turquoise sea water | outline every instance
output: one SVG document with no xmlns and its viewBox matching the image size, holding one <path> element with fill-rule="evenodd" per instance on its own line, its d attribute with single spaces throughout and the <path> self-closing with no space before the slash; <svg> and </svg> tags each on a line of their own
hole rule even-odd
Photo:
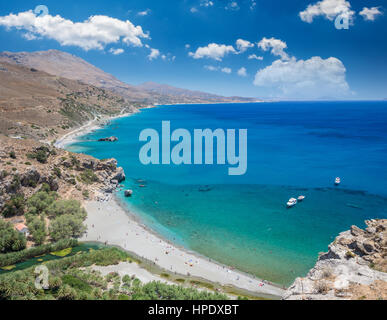
<svg viewBox="0 0 387 320">
<path fill-rule="evenodd" d="M 339 232 L 346 230 L 353 224 L 364 227 L 364 220 L 371 218 L 387 218 L 387 169 L 387 102 L 282 102 L 276 103 L 197 105 L 163 106 L 144 110 L 140 113 L 126 118 L 116 119 L 108 126 L 85 136 L 67 148 L 72 151 L 86 153 L 101 159 L 114 157 L 125 170 L 127 177 L 125 188 L 134 189 L 134 196 L 126 200 L 122 193 L 117 194 L 147 225 L 167 238 L 213 259 L 278 283 L 288 285 L 298 276 L 304 275 L 315 263 L 319 252 L 326 251 L 329 244 Z M 162 120 L 171 121 L 171 129 L 185 128 L 193 133 L 193 129 L 248 129 L 248 170 L 245 176 L 227 176 L 227 166 L 171 166 L 158 165 L 144 166 L 139 161 L 138 154 L 142 144 L 137 140 L 142 129 L 151 128 L 161 131 Z M 292 209 L 286 209 L 287 199 L 301 195 L 306 195 L 307 199 Z M 117 143 L 96 142 L 100 138 L 113 135 L 119 138 Z M 336 188 L 333 183 L 336 176 L 342 177 L 342 185 Z"/>
</svg>

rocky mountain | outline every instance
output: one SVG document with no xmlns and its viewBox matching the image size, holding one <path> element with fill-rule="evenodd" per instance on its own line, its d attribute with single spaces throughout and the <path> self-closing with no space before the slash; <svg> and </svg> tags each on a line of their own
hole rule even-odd
<svg viewBox="0 0 387 320">
<path fill-rule="evenodd" d="M 164 84 L 160 84 L 153 82 L 147 82 L 135 87 L 141 90 L 145 91 L 151 94 L 156 94 L 162 96 L 172 96 L 176 97 L 184 102 L 199 102 L 203 101 L 210 102 L 227 102 L 227 100 L 237 102 L 247 102 L 258 101 L 258 99 L 254 99 L 238 97 L 228 97 L 228 98 L 217 95 L 212 94 L 199 91 L 194 91 L 175 87 Z"/>
<path fill-rule="evenodd" d="M 101 115 L 109 116 L 118 114 L 124 110 L 133 108 L 126 100 L 119 95 L 107 90 L 83 83 L 58 76 L 52 75 L 37 69 L 0 61 L 0 133 L 12 136 L 28 137 L 41 140 L 50 138 L 52 139 L 69 129 Z"/>
<path fill-rule="evenodd" d="M 332 300 L 343 299 L 362 300 L 366 299 L 373 300 L 387 300 L 387 220 L 371 220 L 366 222 L 367 228 L 363 230 L 355 226 L 351 226 L 351 230 L 341 233 L 329 247 L 328 253 L 321 254 L 314 268 L 308 274 L 305 278 L 297 278 L 291 287 L 289 287 L 283 299 L 292 300 Z"/>
<path fill-rule="evenodd" d="M 224 102 L 247 102 L 256 101 L 257 99 L 234 97 L 224 97 L 196 91 L 192 91 L 153 83 L 148 83 L 138 86 L 134 86 L 123 82 L 117 79 L 113 76 L 99 69 L 80 58 L 65 52 L 54 50 L 37 52 L 18 52 L 20 53 L 4 52 L 0 53 L 0 62 L 6 62 L 12 64 L 16 64 L 43 71 L 49 74 L 73 80 L 81 81 L 84 83 L 113 91 L 129 101 L 147 105 L 158 104 L 189 103 Z"/>
</svg>

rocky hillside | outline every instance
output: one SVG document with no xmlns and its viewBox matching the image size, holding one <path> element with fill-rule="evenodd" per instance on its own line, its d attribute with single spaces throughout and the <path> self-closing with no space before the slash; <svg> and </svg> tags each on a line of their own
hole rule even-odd
<svg viewBox="0 0 387 320">
<path fill-rule="evenodd" d="M 194 91 L 175 87 L 164 84 L 160 84 L 152 82 L 147 82 L 135 87 L 147 92 L 152 95 L 159 95 L 161 99 L 166 99 L 163 97 L 175 97 L 174 102 L 179 103 L 195 103 L 208 102 L 212 103 L 223 102 L 246 102 L 257 101 L 257 99 L 244 98 L 240 97 L 224 97 L 204 92 L 198 91 Z M 165 102 L 168 103 L 168 98 Z"/>
<path fill-rule="evenodd" d="M 134 108 L 122 97 L 107 90 L 99 88 L 76 81 L 51 75 L 39 70 L 18 65 L 0 62 L 0 133 L 10 136 L 15 136 L 45 140 L 52 140 L 70 129 L 98 116 L 109 116 L 118 114 L 124 110 L 130 110 Z"/>
<path fill-rule="evenodd" d="M 125 175 L 122 168 L 118 168 L 116 159 L 98 160 L 90 156 L 79 154 L 74 154 L 64 150 L 51 147 L 33 140 L 19 140 L 5 137 L 0 135 L 0 216 L 5 205 L 9 200 L 18 195 L 22 195 L 27 198 L 39 190 L 44 182 L 48 184 L 52 191 L 57 191 L 59 195 L 62 199 L 74 199 L 82 201 L 87 199 L 96 200 L 103 200 L 110 194 L 112 194 L 121 181 L 125 180 Z"/>
<path fill-rule="evenodd" d="M 320 256 L 315 266 L 308 274 L 305 278 L 297 278 L 292 286 L 290 286 L 283 299 L 294 300 L 327 300 L 346 299 L 357 300 L 362 299 L 376 300 L 387 299 L 387 220 L 371 220 L 366 222 L 367 228 L 364 230 L 352 225 L 351 230 L 341 233 L 329 247 L 329 251 Z"/>
<path fill-rule="evenodd" d="M 237 97 L 224 97 L 207 93 L 182 89 L 169 86 L 156 84 L 151 82 L 138 86 L 134 86 L 123 82 L 111 75 L 99 69 L 80 58 L 62 51 L 54 50 L 34 52 L 18 52 L 20 53 L 4 52 L 0 53 L 0 62 L 4 62 L 28 67 L 44 71 L 50 74 L 69 79 L 83 82 L 94 86 L 112 91 L 133 103 L 149 105 L 158 104 L 191 103 L 222 102 L 248 102 L 255 101 L 256 99 Z"/>
</svg>

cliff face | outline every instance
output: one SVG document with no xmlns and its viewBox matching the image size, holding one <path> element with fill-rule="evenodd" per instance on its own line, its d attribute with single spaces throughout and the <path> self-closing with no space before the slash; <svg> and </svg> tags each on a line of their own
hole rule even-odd
<svg viewBox="0 0 387 320">
<path fill-rule="evenodd" d="M 64 150 L 55 148 L 32 140 L 14 139 L 5 137 L 0 135 L 0 216 L 6 203 L 14 196 L 22 194 L 26 198 L 38 191 L 44 183 L 48 184 L 53 191 L 57 191 L 61 199 L 92 200 L 103 200 L 109 197 L 121 182 L 126 178 L 122 168 L 118 168 L 116 159 L 98 160 L 90 156 L 79 154 L 75 154 Z"/>
<path fill-rule="evenodd" d="M 329 247 L 329 251 L 320 256 L 315 266 L 308 274 L 305 278 L 297 278 L 293 284 L 289 288 L 284 296 L 284 300 L 325 300 L 348 299 L 370 299 L 372 300 L 387 299 L 387 220 L 372 220 L 366 221 L 367 227 L 364 231 L 356 226 L 351 226 L 351 230 L 341 233 Z"/>
</svg>

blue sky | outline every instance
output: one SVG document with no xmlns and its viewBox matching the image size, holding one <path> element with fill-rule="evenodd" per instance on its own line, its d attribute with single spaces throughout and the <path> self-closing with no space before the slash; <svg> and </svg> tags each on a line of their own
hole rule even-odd
<svg viewBox="0 0 387 320">
<path fill-rule="evenodd" d="M 137 84 L 147 81 L 153 81 L 190 89 L 199 90 L 230 96 L 235 95 L 268 98 L 294 98 L 313 99 L 326 98 L 349 99 L 387 99 L 387 33 L 386 0 L 234 0 L 170 0 L 164 1 L 138 0 L 50 1 L 20 1 L 14 2 L 2 2 L 0 8 L 0 51 L 30 51 L 59 49 L 79 56 L 107 72 L 128 83 Z M 33 12 L 37 5 L 45 5 L 49 11 L 45 17 Z M 335 22 L 337 15 L 341 17 L 340 23 L 348 21 L 348 29 L 336 29 Z"/>
</svg>

